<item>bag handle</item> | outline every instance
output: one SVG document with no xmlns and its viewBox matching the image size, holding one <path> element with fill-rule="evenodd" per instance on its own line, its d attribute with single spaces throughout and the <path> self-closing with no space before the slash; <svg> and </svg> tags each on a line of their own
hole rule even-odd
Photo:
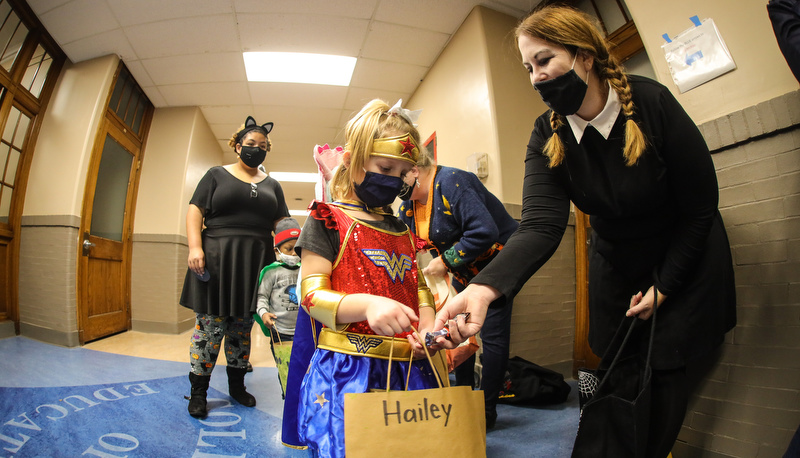
<svg viewBox="0 0 800 458">
<path fill-rule="evenodd" d="M 614 357 L 603 378 L 598 386 L 597 391 L 604 385 L 610 374 L 623 354 L 628 341 L 638 318 L 634 317 Z M 658 299 L 658 292 L 655 283 L 653 287 L 654 293 L 654 301 L 653 314 L 650 319 L 651 321 L 651 329 L 648 346 L 645 368 L 650 367 L 651 354 L 654 340 Z M 622 330 L 626 318 L 624 318 L 613 339 L 612 342 L 616 342 Z M 607 360 L 607 354 L 603 356 L 603 360 Z"/>
<path fill-rule="evenodd" d="M 275 330 L 274 335 L 271 331 L 270 333 L 273 343 L 275 343 L 275 336 L 277 336 L 278 342 L 276 342 L 280 345 L 282 345 L 282 341 L 280 335 L 280 334 L 276 327 L 274 325 L 270 328 Z"/>
<path fill-rule="evenodd" d="M 390 379 L 391 373 L 394 343 L 394 337 L 392 337 L 389 355 L 389 362 L 387 372 L 386 392 L 389 392 L 390 388 Z M 429 353 L 425 351 L 426 357 L 436 377 L 439 388 L 443 387 L 441 376 L 435 366 Z M 413 350 L 409 357 L 408 369 L 406 377 L 405 390 L 408 391 L 408 384 L 410 379 L 411 367 L 413 360 Z M 414 334 L 420 342 L 424 342 L 416 328 L 412 325 L 411 327 Z"/>
</svg>

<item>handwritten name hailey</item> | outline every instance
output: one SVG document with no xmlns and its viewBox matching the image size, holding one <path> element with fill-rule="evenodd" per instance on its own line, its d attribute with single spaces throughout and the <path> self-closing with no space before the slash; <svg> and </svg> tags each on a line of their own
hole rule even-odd
<svg viewBox="0 0 800 458">
<path fill-rule="evenodd" d="M 448 426 L 450 413 L 452 409 L 452 404 L 429 404 L 427 398 L 423 398 L 423 404 L 418 404 L 413 408 L 402 409 L 400 401 L 396 401 L 396 410 L 391 410 L 386 400 L 383 401 L 383 409 L 385 426 L 388 426 L 391 417 L 396 417 L 397 423 L 407 422 L 408 423 L 414 422 L 431 421 L 431 417 L 435 420 L 444 417 L 444 426 Z"/>
</svg>

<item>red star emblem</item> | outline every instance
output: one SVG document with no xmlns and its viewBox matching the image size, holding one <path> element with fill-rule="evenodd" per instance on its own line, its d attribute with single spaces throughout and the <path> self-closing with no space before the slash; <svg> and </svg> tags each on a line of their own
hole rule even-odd
<svg viewBox="0 0 800 458">
<path fill-rule="evenodd" d="M 410 136 L 407 136 L 405 140 L 401 140 L 397 141 L 402 145 L 403 145 L 403 150 L 401 151 L 401 155 L 406 155 L 410 157 L 412 157 L 412 153 L 415 148 L 415 146 L 412 142 Z"/>
</svg>

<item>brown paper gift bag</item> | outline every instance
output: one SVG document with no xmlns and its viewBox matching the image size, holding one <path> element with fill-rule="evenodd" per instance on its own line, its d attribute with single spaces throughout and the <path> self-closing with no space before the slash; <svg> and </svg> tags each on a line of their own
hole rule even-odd
<svg viewBox="0 0 800 458">
<path fill-rule="evenodd" d="M 434 456 L 456 456 L 460 458 L 486 457 L 486 439 L 484 397 L 483 392 L 466 386 L 444 387 L 410 391 L 387 391 L 345 394 L 345 447 L 348 458 L 383 456 L 390 457 L 405 457 L 417 455 Z"/>
</svg>

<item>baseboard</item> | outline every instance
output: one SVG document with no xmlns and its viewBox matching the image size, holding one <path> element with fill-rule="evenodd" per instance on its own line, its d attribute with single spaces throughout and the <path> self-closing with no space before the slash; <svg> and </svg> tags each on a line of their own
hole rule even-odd
<svg viewBox="0 0 800 458">
<path fill-rule="evenodd" d="M 146 333 L 171 334 L 180 334 L 194 327 L 195 321 L 195 317 L 174 323 L 176 322 L 157 322 L 141 320 L 132 320 L 131 324 L 134 331 Z"/>
<path fill-rule="evenodd" d="M 29 338 L 43 342 L 66 347 L 76 347 L 80 346 L 80 341 L 78 331 L 59 331 L 30 324 L 24 322 L 20 324 L 20 335 Z"/>
<path fill-rule="evenodd" d="M 4 321 L 0 322 L 0 339 L 10 337 L 16 336 L 14 322 L 9 320 L 10 321 Z"/>
</svg>

